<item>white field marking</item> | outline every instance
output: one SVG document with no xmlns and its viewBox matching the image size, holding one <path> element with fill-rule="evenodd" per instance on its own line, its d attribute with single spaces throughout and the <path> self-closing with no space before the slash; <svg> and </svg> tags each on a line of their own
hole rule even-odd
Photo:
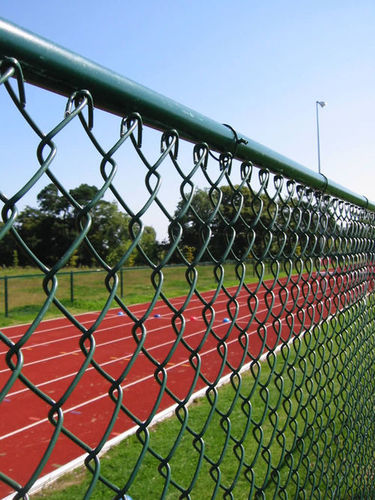
<svg viewBox="0 0 375 500">
<path fill-rule="evenodd" d="M 51 484 L 64 475 L 83 465 L 84 461 L 87 457 L 87 454 L 83 454 L 64 465 L 40 478 L 36 481 L 28 493 L 33 495 Z M 99 458 L 105 453 L 128 437 L 136 433 L 138 426 L 133 426 L 133 427 L 107 441 L 98 455 Z M 175 404 L 167 408 L 156 414 L 148 428 L 152 428 L 159 423 L 174 415 L 177 404 Z M 207 389 L 208 388 L 204 387 L 193 394 L 185 406 L 189 407 L 195 400 L 204 396 Z M 216 387 L 219 387 L 229 382 L 231 374 L 229 373 L 220 379 Z M 247 370 L 248 370 L 252 362 L 251 361 L 243 366 L 239 372 L 242 373 Z M 281 350 L 282 344 L 279 344 L 273 352 L 277 354 Z M 15 497 L 13 492 L 12 494 L 4 498 L 3 500 L 11 500 Z M 259 360 L 260 362 L 264 362 L 268 353 L 264 353 Z M 288 341 L 287 345 L 289 345 L 296 340 L 297 336 Z M 299 338 L 304 336 L 305 332 L 298 336 Z"/>
<path fill-rule="evenodd" d="M 39 388 L 49 384 L 63 380 L 74 376 L 77 373 L 75 372 L 43 382 L 35 386 Z M 99 365 L 105 366 L 129 359 L 132 357 L 132 353 L 127 355 L 119 358 L 104 362 Z M 147 348 L 147 351 L 153 351 L 167 345 L 173 344 L 176 340 L 169 340 L 169 341 Z M 7 395 L 7 397 L 15 396 L 24 392 L 26 392 L 29 390 L 26 386 L 24 389 L 20 389 L 17 391 L 12 392 Z M 187 340 L 206 331 L 206 329 L 202 329 L 188 335 L 184 338 Z M 117 339 L 116 341 L 112 340 L 111 344 L 120 340 L 127 340 L 133 338 L 129 336 L 121 339 Z M 153 333 L 163 328 L 163 326 L 153 329 L 148 333 Z M 248 336 L 254 335 L 258 331 L 254 331 L 248 332 Z M 87 368 L 85 373 L 91 370 L 95 370 L 93 366 Z M 64 353 L 58 357 L 67 356 L 72 353 Z M 267 308 L 263 309 L 260 309 L 259 312 L 267 311 Z M 217 327 L 225 326 L 221 322 Z M 107 343 L 98 345 L 97 347 L 109 344 Z M 246 316 L 242 316 L 237 319 L 241 320 Z M 42 363 L 46 359 L 43 359 L 38 361 Z M 28 364 L 24 365 L 28 367 Z M 291 314 L 294 316 L 294 313 Z"/>
<path fill-rule="evenodd" d="M 48 418 L 44 418 L 33 423 L 16 430 L 0 436 L 0 441 L 6 439 L 22 432 L 46 422 L 49 422 Z M 108 396 L 108 392 L 100 394 L 100 395 L 78 404 L 64 410 L 64 413 L 68 413 L 104 398 Z M 150 379 L 154 379 L 154 373 L 148 375 L 129 383 L 125 385 L 121 386 L 123 390 Z M 167 372 L 172 370 L 186 363 L 186 359 L 185 359 L 165 369 Z M 208 355 L 217 350 L 217 346 L 199 354 L 202 357 Z M 237 338 L 225 343 L 229 345 L 239 340 Z M 253 335 L 257 333 L 256 331 L 248 335 Z M 171 342 L 167 342 L 165 345 L 169 344 Z M 154 346 L 155 349 L 160 346 Z"/>
<path fill-rule="evenodd" d="M 63 325 L 59 327 L 49 328 L 41 330 L 36 330 L 33 335 L 41 334 L 47 331 L 53 331 L 57 329 L 61 329 L 73 326 L 69 322 L 67 325 Z M 181 296 L 179 297 L 171 298 L 170 303 L 175 307 L 185 302 L 185 296 Z M 137 303 L 128 306 L 132 313 L 133 312 L 140 307 L 143 312 L 144 306 L 147 310 L 148 303 Z M 94 311 L 90 312 L 80 313 L 74 316 L 77 318 L 93 315 L 98 315 L 102 311 Z M 30 326 L 30 322 L 18 325 L 12 325 L 1 327 L 1 330 L 13 329 L 24 326 Z M 43 325 L 48 322 L 54 322 L 60 320 L 66 320 L 65 317 L 48 318 L 42 322 Z M 160 304 L 155 306 L 154 311 L 158 310 L 161 307 L 168 307 L 163 301 Z M 207 291 L 200 293 L 204 297 L 209 294 L 216 292 L 216 289 Z M 197 297 L 193 296 L 190 303 L 197 301 L 200 305 L 204 305 Z M 23 335 L 17 335 L 8 337 L 11 340 L 21 339 Z M 270 279 L 263 281 L 262 284 L 273 283 L 275 280 L 271 278 Z M 227 288 L 228 291 L 234 290 L 238 290 L 238 286 L 235 285 Z M 257 286 L 257 283 L 248 283 L 247 287 Z M 111 313 L 109 318 L 115 317 L 116 313 Z M 83 325 L 89 323 L 89 320 L 80 323 Z M 241 290 L 245 291 L 244 285 Z M 119 307 L 109 310 L 113 311 Z"/>
<path fill-rule="evenodd" d="M 24 364 L 23 367 L 30 366 L 61 358 L 82 352 L 79 348 L 70 352 L 66 352 L 56 355 L 29 362 Z M 96 345 L 96 349 L 100 347 L 106 346 L 114 343 L 128 340 L 133 338 L 130 335 L 126 337 L 122 337 L 118 339 L 111 339 L 110 341 L 101 343 Z M 128 325 L 135 325 L 131 322 L 101 329 L 100 331 L 110 330 L 114 329 L 121 328 Z M 147 336 L 160 330 L 164 330 L 166 325 L 162 326 L 147 331 Z M 246 314 L 237 318 L 236 322 L 243 319 L 248 317 L 248 314 Z M 269 310 L 267 308 L 257 310 L 258 313 L 262 313 Z M 2 373 L 9 372 L 9 368 L 4 368 L 6 369 L 0 370 L 0 374 Z M 225 324 L 220 324 L 215 327 L 217 328 L 223 326 Z M 220 310 L 214 312 L 217 314 L 224 311 Z M 290 302 L 295 302 L 292 300 L 287 302 L 287 304 Z M 204 332 L 206 330 L 202 330 L 198 333 Z M 168 315 L 172 315 L 172 313 L 168 313 Z M 168 343 L 174 342 L 173 340 Z"/>
<path fill-rule="evenodd" d="M 57 330 L 61 330 L 75 326 L 70 322 L 51 328 L 37 329 L 33 334 L 33 336 Z M 147 310 L 148 303 L 137 303 L 129 306 L 130 311 L 134 314 L 139 314 Z M 170 302 L 173 307 L 177 307 L 186 301 L 183 297 L 170 298 Z M 12 325 L 1 327 L 1 331 L 8 329 L 13 329 L 30 326 L 29 322 L 24 324 L 16 325 Z M 64 321 L 68 321 L 66 317 L 58 317 L 56 318 L 51 318 L 44 320 L 41 324 L 43 327 L 47 322 Z M 109 314 L 104 317 L 103 321 L 117 317 L 117 313 L 113 312 L 120 308 L 119 307 L 109 310 Z M 75 319 L 82 316 L 95 315 L 95 321 L 97 316 L 101 311 L 96 311 L 94 312 L 88 312 L 75 315 Z M 153 308 L 154 313 L 162 308 L 169 307 L 164 302 L 160 302 Z M 23 337 L 24 334 L 17 334 L 12 336 L 8 336 L 9 340 L 15 341 Z M 200 305 L 204 305 L 197 297 L 193 296 L 189 304 L 196 302 Z M 91 324 L 92 320 L 80 321 L 80 325 Z M 208 291 L 203 293 L 202 296 L 212 292 Z M 236 288 L 235 286 L 230 288 Z"/>
<path fill-rule="evenodd" d="M 33 348 L 47 345 L 52 343 L 63 342 L 63 341 L 82 337 L 82 331 L 77 334 L 72 336 L 64 337 L 57 339 L 30 345 L 22 347 L 25 349 L 29 347 L 29 348 Z M 95 330 L 95 333 L 99 333 L 105 331 L 127 326 L 134 325 L 134 322 L 127 317 L 128 321 L 127 321 L 118 325 L 107 327 L 100 327 Z M 63 330 L 67 328 L 71 329 L 72 327 L 76 327 L 71 323 L 61 326 L 37 331 L 36 334 L 41 334 L 47 332 L 51 332 L 57 330 Z M 200 309 L 201 303 L 199 305 L 194 307 L 189 307 L 189 313 L 196 309 Z M 164 319 L 175 314 L 172 312 L 168 312 L 163 315 Z M 22 337 L 24 335 L 20 335 L 12 337 L 7 337 L 14 341 Z M 105 320 L 110 319 L 117 317 L 116 313 L 105 318 Z M 7 354 L 8 350 L 4 351 L 0 351 L 0 355 Z M 227 300 L 217 301 L 217 305 L 224 302 L 227 303 Z M 148 317 L 145 321 L 151 320 L 153 317 Z M 154 308 L 154 311 L 160 310 L 161 308 Z"/>
<path fill-rule="evenodd" d="M 28 346 L 29 348 L 33 348 L 47 345 L 49 344 L 67 340 L 74 338 L 80 338 L 81 334 L 76 335 L 54 340 Z M 99 328 L 94 332 L 97 333 L 123 327 L 134 325 L 134 321 L 130 320 L 129 321 L 121 324 L 103 328 Z M 49 332 L 55 330 L 70 328 L 75 325 L 70 324 L 50 329 L 39 331 L 37 333 Z M 198 302 L 198 306 L 189 308 L 189 314 L 196 309 L 201 309 L 202 303 L 197 299 L 191 299 L 190 305 L 193 301 Z M 172 312 L 168 312 L 163 315 L 164 319 L 172 316 L 175 314 Z M 226 303 L 228 302 L 227 298 L 221 300 L 217 300 L 215 304 Z M 216 314 L 223 312 L 223 310 L 218 310 L 214 309 Z M 262 310 L 256 311 L 260 313 L 268 310 L 268 308 Z M 2 351 L 0 355 L 5 355 L 8 351 Z M 286 303 L 288 304 L 291 302 L 296 302 L 292 299 Z M 149 334 L 158 329 L 149 330 Z M 115 317 L 117 315 L 111 315 L 108 319 Z M 82 351 L 78 350 L 75 350 L 77 351 L 72 351 L 78 353 Z M 150 316 L 146 321 L 152 319 Z M 160 310 L 160 307 L 153 310 Z M 98 344 L 98 348 L 99 346 L 105 344 Z M 281 303 L 278 303 L 277 306 L 281 305 Z M 301 298 L 305 298 L 302 295 Z M 246 302 L 242 303 L 246 305 Z M 51 359 L 50 357 L 45 359 Z M 177 303 L 174 305 L 178 305 Z M 226 312 L 225 308 L 224 312 Z M 242 317 L 238 319 L 242 319 Z"/>
<path fill-rule="evenodd" d="M 100 314 L 103 311 L 99 310 L 97 311 L 90 311 L 76 314 L 75 317 L 76 318 Z M 22 324 L 14 325 L 10 325 L 1 327 L 0 326 L 1 330 L 14 329 L 20 327 L 25 327 L 30 326 L 30 323 L 24 323 Z M 49 322 L 53 322 L 61 320 L 66 320 L 66 316 L 57 316 L 59 317 L 43 319 L 42 324 L 44 324 Z M 132 311 L 138 307 L 147 306 L 147 303 L 136 303 L 128 306 Z M 169 299 L 171 303 L 175 300 L 183 300 L 183 296 L 179 297 Z M 118 306 L 107 311 L 109 312 L 117 310 L 120 307 Z M 42 333 L 45 330 L 37 330 L 34 334 Z M 211 292 L 209 291 L 201 293 L 204 295 Z M 192 300 L 200 300 L 195 297 L 193 297 Z M 117 316 L 114 312 L 111 317 Z M 163 301 L 161 305 L 166 305 Z M 270 280 L 266 280 L 265 283 L 269 281 Z M 229 288 L 234 288 L 233 286 Z"/>
<path fill-rule="evenodd" d="M 103 311 L 99 310 L 97 311 L 90 311 L 76 314 L 75 317 L 76 319 L 87 316 L 96 315 L 100 314 Z M 1 326 L 1 330 L 14 329 L 20 327 L 26 327 L 30 326 L 30 323 L 24 323 L 22 324 L 14 325 L 10 325 L 2 327 Z M 55 322 L 60 320 L 64 321 L 67 318 L 64 316 L 56 316 L 58 317 L 44 319 L 42 322 L 43 325 L 49 322 Z M 144 306 L 146 303 L 136 303 L 129 306 L 133 309 L 139 306 Z M 45 330 L 37 330 L 34 334 L 42 333 Z M 113 311 L 119 308 L 118 306 L 107 311 L 109 312 Z M 112 315 L 113 316 L 117 315 L 114 312 Z M 87 319 L 86 323 L 89 321 Z"/>
<path fill-rule="evenodd" d="M 30 323 L 22 323 L 20 324 L 3 326 L 1 329 L 2 330 L 14 329 L 22 327 L 26 327 L 30 326 Z M 50 322 L 54 322 L 60 320 L 66 320 L 65 316 L 57 316 L 59 317 L 52 318 L 48 318 L 44 319 L 42 323 L 44 324 Z M 91 311 L 88 312 L 80 313 L 75 316 L 76 318 L 81 317 L 87 316 L 95 314 L 97 314 L 101 311 L 95 311 L 89 312 Z M 39 332 L 34 332 L 37 333 Z"/>
<path fill-rule="evenodd" d="M 47 357 L 27 363 L 24 363 L 23 367 L 41 363 L 73 354 L 83 352 L 79 349 L 68 352 L 64 352 L 57 355 L 51 357 Z M 121 323 L 122 324 L 110 326 L 96 330 L 95 329 L 95 333 L 122 328 L 133 325 L 134 327 L 134 322 L 132 321 Z M 96 348 L 102 347 L 116 342 L 125 341 L 133 338 L 130 335 L 126 337 L 122 337 L 118 339 L 111 339 L 110 341 L 96 344 Z M 23 347 L 23 349 L 38 347 L 57 342 L 55 341 L 47 341 L 47 342 L 29 346 Z M 147 335 L 158 331 L 162 329 L 165 329 L 165 325 L 160 327 L 151 329 L 147 331 Z M 0 370 L 0 374 L 9 371 L 9 368 Z M 68 340 L 76 336 L 69 336 L 71 337 L 66 337 L 60 340 Z M 4 355 L 9 351 L 5 351 L 0 353 L 0 354 Z M 164 315 L 165 318 L 173 313 L 169 313 Z M 81 338 L 81 335 L 75 337 L 77 338 Z"/>
<path fill-rule="evenodd" d="M 36 385 L 37 389 L 53 383 L 58 382 L 65 379 L 73 377 L 76 375 L 76 371 L 72 373 L 68 374 L 37 384 Z M 128 355 L 107 361 L 100 364 L 102 367 L 110 364 L 114 364 L 118 362 L 122 362 L 126 360 L 131 358 L 133 354 Z M 147 348 L 147 351 L 150 352 L 174 343 L 174 340 L 169 340 L 169 341 Z M 30 390 L 26 387 L 26 388 L 15 391 L 8 394 L 7 393 L 7 397 L 15 396 Z M 185 337 L 186 340 L 190 339 L 205 332 L 207 330 L 203 329 L 190 334 Z M 257 330 L 247 332 L 248 337 L 249 337 L 257 333 Z M 86 369 L 85 373 L 95 369 L 91 366 Z M 237 338 L 229 342 L 230 343 L 239 339 Z M 140 351 L 139 355 L 143 356 L 144 354 Z M 295 315 L 293 312 L 292 314 L 293 318 Z M 217 326 L 225 326 L 221 324 Z M 183 362 L 186 363 L 186 360 Z"/>
<path fill-rule="evenodd" d="M 43 419 L 18 430 L 12 432 L 1 437 L 0 440 L 4 439 L 14 434 L 30 428 L 41 423 L 48 421 L 48 419 Z M 107 393 L 104 394 L 75 406 L 64 411 L 68 412 L 107 396 Z M 47 381 L 36 386 L 40 387 L 56 381 L 64 379 L 76 374 L 75 373 L 59 377 L 58 379 Z M 135 384 L 153 377 L 153 374 L 152 374 L 125 385 L 123 388 L 130 387 Z M 161 348 L 174 342 L 174 340 L 153 346 L 148 349 L 150 351 Z M 126 356 L 126 357 L 102 363 L 103 366 L 129 358 L 131 355 Z M 204 329 L 187 336 L 187 339 L 207 331 Z M 207 351 L 201 353 L 201 357 L 218 349 L 216 345 L 215 347 Z M 171 369 L 186 363 L 186 359 L 168 368 Z M 9 396 L 18 394 L 27 391 L 27 387 L 25 389 L 9 394 Z M 238 341 L 238 337 L 226 343 L 228 345 Z M 257 332 L 256 330 L 247 334 L 250 336 L 255 335 Z M 153 332 L 165 328 L 162 326 L 151 331 Z M 285 321 L 285 318 L 280 318 L 278 319 L 281 323 Z M 55 357 L 61 357 L 72 353 L 65 353 L 61 355 Z M 266 308 L 258 311 L 261 312 L 269 310 Z M 114 341 L 102 344 L 101 346 L 114 342 Z M 38 363 L 36 362 L 32 362 L 28 365 Z M 237 319 L 241 319 L 246 316 L 242 316 Z M 49 358 L 39 361 L 42 362 Z M 295 315 L 293 312 L 292 314 L 293 318 Z M 93 369 L 91 366 L 88 370 Z M 219 326 L 224 326 L 221 323 Z"/>
<path fill-rule="evenodd" d="M 75 327 L 74 323 L 68 322 L 70 323 L 62 324 L 62 325 L 50 328 L 39 329 L 34 332 L 33 336 L 45 333 L 49 333 L 58 330 L 63 330 L 69 328 Z M 12 341 L 16 341 L 24 336 L 24 334 L 19 334 L 7 337 Z M 105 316 L 103 319 L 102 323 L 107 320 L 117 317 L 117 313 L 112 313 Z M 87 321 L 80 322 L 81 325 L 92 324 L 92 321 L 87 320 Z M 44 320 L 42 324 L 44 325 L 46 321 L 55 321 L 62 318 L 57 318 L 53 320 Z M 155 307 L 154 311 L 160 310 L 160 307 Z M 16 326 L 9 326 L 8 328 L 16 328 Z M 99 328 L 94 331 L 100 331 L 103 329 Z M 34 344 L 33 347 L 37 345 L 44 345 L 42 344 Z M 16 325 L 19 326 L 30 326 L 29 325 Z M 147 310 L 147 304 L 145 308 Z M 132 320 L 130 324 L 133 324 Z M 0 329 L 4 331 L 4 328 Z M 56 340 L 60 342 L 60 339 Z M 0 355 L 4 353 L 0 352 Z M 134 313 L 133 308 L 132 311 Z"/>
</svg>

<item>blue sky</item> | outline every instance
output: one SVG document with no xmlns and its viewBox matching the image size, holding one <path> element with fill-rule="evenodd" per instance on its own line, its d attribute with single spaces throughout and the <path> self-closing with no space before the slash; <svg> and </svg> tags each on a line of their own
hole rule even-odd
<svg viewBox="0 0 375 500">
<path fill-rule="evenodd" d="M 163 1 L 93 0 L 89 1 L 1 0 L 1 17 L 34 32 L 202 113 L 222 123 L 228 123 L 243 134 L 311 169 L 317 169 L 315 100 L 325 100 L 328 106 L 320 110 L 321 165 L 323 173 L 332 180 L 375 201 L 374 169 L 375 165 L 375 2 L 371 0 L 317 0 L 313 2 L 292 0 L 185 0 Z M 2 136 L 3 143 L 13 140 Z"/>
</svg>

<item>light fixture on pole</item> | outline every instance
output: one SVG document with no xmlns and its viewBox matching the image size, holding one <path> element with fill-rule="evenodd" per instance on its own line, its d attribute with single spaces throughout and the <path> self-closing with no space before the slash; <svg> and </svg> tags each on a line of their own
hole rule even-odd
<svg viewBox="0 0 375 500">
<path fill-rule="evenodd" d="M 320 158 L 320 146 L 319 127 L 319 111 L 318 113 L 319 107 L 323 107 L 322 108 L 326 106 L 326 102 L 324 101 L 316 101 L 316 110 L 317 130 L 317 137 L 318 157 L 318 172 L 321 173 Z"/>
</svg>

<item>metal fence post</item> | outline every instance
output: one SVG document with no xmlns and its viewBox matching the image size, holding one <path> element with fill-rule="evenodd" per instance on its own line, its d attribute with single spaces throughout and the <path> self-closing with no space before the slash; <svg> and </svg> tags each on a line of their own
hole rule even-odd
<svg viewBox="0 0 375 500">
<path fill-rule="evenodd" d="M 8 317 L 8 277 L 6 276 L 4 276 L 4 301 L 5 313 L 5 317 Z"/>
<path fill-rule="evenodd" d="M 74 301 L 74 274 L 72 270 L 70 273 L 70 300 L 72 304 Z"/>
</svg>

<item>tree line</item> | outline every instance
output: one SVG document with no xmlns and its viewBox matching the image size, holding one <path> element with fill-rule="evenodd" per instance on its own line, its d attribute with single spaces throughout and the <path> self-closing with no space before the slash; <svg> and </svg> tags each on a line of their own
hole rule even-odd
<svg viewBox="0 0 375 500">
<path fill-rule="evenodd" d="M 304 211 L 303 206 L 291 203 L 278 203 L 263 194 L 255 195 L 248 187 L 225 186 L 212 190 L 196 189 L 191 198 L 181 198 L 177 205 L 167 240 L 157 242 L 155 228 L 145 225 L 139 243 L 128 256 L 124 265 L 144 265 L 148 259 L 155 263 L 160 262 L 167 253 L 169 263 L 198 260 L 203 261 L 234 259 L 262 259 L 273 256 L 279 259 L 306 252 L 311 254 L 321 252 L 319 234 L 324 228 L 334 230 L 336 222 L 332 214 L 319 219 L 317 224 L 311 218 L 311 211 Z M 78 237 L 88 220 L 77 206 L 84 207 L 98 195 L 98 187 L 83 184 L 69 191 L 70 197 L 75 200 L 75 207 L 58 189 L 54 184 L 48 184 L 37 196 L 37 208 L 27 206 L 17 217 L 14 228 L 39 260 L 51 267 L 68 249 Z M 72 266 L 92 267 L 98 265 L 98 257 L 110 265 L 116 264 L 132 245 L 134 236 L 131 232 L 131 218 L 119 209 L 117 203 L 99 199 L 90 210 L 90 226 L 87 233 L 87 240 L 78 245 L 68 264 Z M 14 235 L 9 231 L 0 242 L 0 261 L 2 266 L 18 265 L 23 266 L 33 264 L 28 253 L 15 243 Z"/>
<path fill-rule="evenodd" d="M 80 217 L 80 210 L 73 206 L 67 198 L 60 194 L 56 186 L 51 183 L 41 190 L 37 197 L 37 208 L 28 206 L 19 214 L 14 225 L 16 231 L 40 261 L 51 267 L 71 246 L 82 231 L 82 227 L 88 220 L 84 217 Z M 128 249 L 132 242 L 129 225 L 131 218 L 119 210 L 117 203 L 100 199 L 90 210 L 90 225 L 87 235 L 87 240 L 78 245 L 70 259 L 69 264 L 74 267 L 89 267 L 97 265 L 96 253 L 110 265 L 114 265 Z M 19 245 L 15 246 L 15 240 L 12 234 L 8 232 L 0 242 L 0 260 L 3 266 L 19 265 L 24 266 L 33 264 L 27 252 Z M 83 208 L 98 194 L 98 187 L 82 184 L 80 186 L 69 191 L 70 196 Z M 150 226 L 146 226 L 143 231 L 142 238 L 142 248 L 151 258 L 155 258 L 158 248 L 155 230 Z M 139 265 L 145 262 L 139 250 L 134 250 L 128 260 L 127 265 Z"/>
</svg>

